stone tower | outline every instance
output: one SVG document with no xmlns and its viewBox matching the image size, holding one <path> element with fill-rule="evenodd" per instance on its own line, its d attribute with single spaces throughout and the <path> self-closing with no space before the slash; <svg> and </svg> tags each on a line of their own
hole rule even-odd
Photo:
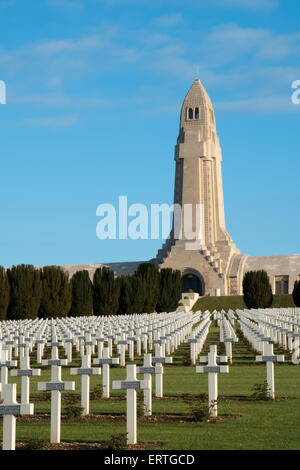
<svg viewBox="0 0 300 470">
<path fill-rule="evenodd" d="M 181 109 L 179 134 L 175 148 L 175 159 L 176 165 L 174 203 L 181 206 L 181 235 L 178 235 L 178 225 L 174 225 L 169 237 L 157 255 L 156 261 L 160 269 L 169 267 L 181 270 L 183 278 L 183 290 L 190 288 L 202 295 L 228 295 L 227 280 L 230 272 L 232 259 L 240 253 L 226 230 L 225 221 L 221 165 L 222 155 L 216 128 L 214 110 L 209 97 L 199 79 L 196 79 L 186 96 Z"/>
</svg>

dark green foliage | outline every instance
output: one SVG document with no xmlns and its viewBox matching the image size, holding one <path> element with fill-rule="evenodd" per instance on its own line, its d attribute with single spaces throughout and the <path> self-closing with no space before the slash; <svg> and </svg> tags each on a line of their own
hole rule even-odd
<svg viewBox="0 0 300 470">
<path fill-rule="evenodd" d="M 174 311 L 178 307 L 178 303 L 181 297 L 181 276 L 180 271 L 174 271 L 170 268 L 160 270 L 158 278 L 159 284 L 159 295 L 157 304 L 156 308 L 157 312 L 170 312 Z"/>
<path fill-rule="evenodd" d="M 172 275 L 172 298 L 171 311 L 175 311 L 177 308 L 182 295 L 181 288 L 181 272 L 178 270 L 173 270 Z"/>
<path fill-rule="evenodd" d="M 119 450 L 125 450 L 127 447 L 127 434 L 123 433 L 121 434 L 114 434 L 107 440 L 106 445 L 106 449 L 118 451 Z"/>
<path fill-rule="evenodd" d="M 80 417 L 82 414 L 83 409 L 82 409 L 80 405 L 75 402 L 73 401 L 75 400 L 70 399 L 67 403 L 64 408 L 64 414 L 69 418 Z"/>
<path fill-rule="evenodd" d="M 201 422 L 208 421 L 210 417 L 210 407 L 208 404 L 208 398 L 207 394 L 202 394 L 197 397 L 193 398 L 190 394 L 186 393 L 183 398 L 185 402 L 185 403 L 189 405 L 192 417 L 195 422 Z"/>
<path fill-rule="evenodd" d="M 37 438 L 32 438 L 27 441 L 25 446 L 25 450 L 31 450 L 29 451 L 38 450 L 44 450 L 47 448 L 48 444 L 49 443 L 45 440 Z"/>
<path fill-rule="evenodd" d="M 92 315 L 93 311 L 93 288 L 92 284 L 90 280 L 88 271 L 83 270 L 75 273 L 71 279 L 72 295 L 72 303 L 70 311 L 68 316 L 87 316 Z"/>
<path fill-rule="evenodd" d="M 300 307 L 300 281 L 295 281 L 294 286 L 294 288 L 292 294 L 293 301 L 296 306 L 296 307 Z"/>
<path fill-rule="evenodd" d="M 120 290 L 119 299 L 118 314 L 127 314 L 131 313 L 132 299 L 132 287 L 131 276 L 122 276 L 118 279 Z"/>
<path fill-rule="evenodd" d="M 159 312 L 168 312 L 175 311 L 178 306 L 178 303 L 181 298 L 181 275 L 180 271 L 175 270 L 175 271 L 170 268 L 162 269 L 159 273 L 159 295 L 156 309 Z"/>
<path fill-rule="evenodd" d="M 71 284 L 69 280 L 69 275 L 61 268 L 57 266 L 45 266 L 41 272 L 42 284 L 42 296 L 39 314 L 39 318 L 45 318 L 66 317 L 70 310 L 72 299 L 72 291 Z"/>
<path fill-rule="evenodd" d="M 136 272 L 136 276 L 140 277 L 144 281 L 145 289 L 145 300 L 143 310 L 144 313 L 153 313 L 156 308 L 159 296 L 159 273 L 156 267 L 151 263 L 143 263 L 138 266 L 138 268 Z"/>
<path fill-rule="evenodd" d="M 190 353 L 188 352 L 184 354 L 183 360 L 182 364 L 185 366 L 190 366 L 192 365 L 192 361 L 190 355 Z"/>
<path fill-rule="evenodd" d="M 135 276 L 131 276 L 131 308 L 130 313 L 144 313 L 144 308 L 146 296 L 146 287 L 145 282 L 141 277 L 134 275 Z"/>
<path fill-rule="evenodd" d="M 102 400 L 103 398 L 103 388 L 102 384 L 98 384 L 91 390 L 90 395 L 90 399 L 93 400 Z"/>
<path fill-rule="evenodd" d="M 15 320 L 22 319 L 33 319 L 37 318 L 38 311 L 40 306 L 42 291 L 41 275 L 40 270 L 36 269 L 31 265 L 18 265 L 8 269 L 7 273 L 10 286 L 10 299 L 6 318 Z"/>
<path fill-rule="evenodd" d="M 4 320 L 6 319 L 8 304 L 9 306 L 10 292 L 10 287 L 7 274 L 4 268 L 0 266 L 0 320 Z"/>
<path fill-rule="evenodd" d="M 255 308 L 253 309 L 262 308 L 269 308 L 272 304 L 273 300 L 273 296 L 271 287 L 267 273 L 263 270 L 258 271 L 250 271 L 245 273 L 243 281 L 243 287 L 244 301 L 248 309 Z"/>
<path fill-rule="evenodd" d="M 145 406 L 143 400 L 143 391 L 139 390 L 138 392 L 137 390 L 137 417 L 141 418 L 144 417 L 145 413 Z"/>
<path fill-rule="evenodd" d="M 118 310 L 118 314 L 127 314 L 142 313 L 144 312 L 143 308 L 145 303 L 145 282 L 139 277 L 135 275 L 131 276 L 123 276 L 118 279 L 120 285 L 119 306 Z"/>
<path fill-rule="evenodd" d="M 267 381 L 263 381 L 265 382 L 262 384 L 255 384 L 253 388 L 253 394 L 250 396 L 254 399 L 260 401 L 265 401 L 272 400 L 271 396 L 270 395 L 270 389 L 269 389 Z"/>
<path fill-rule="evenodd" d="M 106 267 L 102 268 L 98 268 L 95 272 L 93 280 L 93 305 L 94 315 L 113 315 L 117 313 L 119 305 L 120 282 L 114 278 L 114 272 L 110 269 Z"/>
</svg>

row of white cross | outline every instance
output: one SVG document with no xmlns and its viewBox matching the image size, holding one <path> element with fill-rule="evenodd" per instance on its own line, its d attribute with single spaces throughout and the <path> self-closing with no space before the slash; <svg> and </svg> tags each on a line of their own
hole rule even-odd
<svg viewBox="0 0 300 470">
<path fill-rule="evenodd" d="M 155 323 L 151 320 L 145 320 L 152 322 L 148 330 L 139 323 L 135 324 L 127 317 L 121 328 L 113 329 L 110 324 L 116 320 L 110 318 L 104 327 L 87 330 L 88 318 L 80 319 L 76 322 L 69 319 L 65 322 L 60 320 L 42 323 L 29 321 L 24 325 L 13 321 L 1 329 L 1 342 L 7 350 L 0 349 L 1 356 L 0 360 L 3 403 L 0 407 L 0 413 L 5 419 L 3 423 L 3 449 L 15 449 L 15 417 L 21 414 L 33 414 L 33 405 L 29 403 L 29 376 L 40 375 L 40 369 L 30 369 L 29 355 L 35 345 L 37 349 L 37 359 L 44 365 L 51 366 L 51 382 L 38 382 L 38 390 L 51 391 L 51 443 L 60 442 L 61 400 L 61 390 L 75 390 L 75 382 L 63 382 L 61 378 L 61 367 L 72 360 L 72 344 L 82 354 L 82 363 L 80 368 L 71 368 L 70 374 L 81 376 L 81 404 L 84 414 L 89 414 L 90 376 L 101 374 L 101 368 L 91 367 L 91 356 L 98 350 L 98 357 L 93 359 L 93 364 L 102 367 L 104 397 L 110 397 L 110 364 L 124 364 L 125 349 L 129 347 L 129 357 L 133 359 L 132 346 L 140 337 L 132 334 L 141 326 L 142 333 L 147 339 L 144 350 L 151 346 L 155 349 L 154 358 L 149 352 L 144 352 L 144 366 L 127 365 L 127 375 L 125 381 L 113 381 L 112 388 L 126 390 L 127 400 L 127 442 L 133 445 L 137 441 L 136 418 L 136 390 L 143 390 L 145 415 L 150 416 L 152 412 L 152 374 L 156 375 L 156 397 L 163 397 L 163 364 L 172 363 L 172 358 L 165 356 L 186 339 L 191 345 L 191 358 L 194 363 L 201 350 L 211 323 L 209 312 L 205 312 L 201 319 L 201 323 L 192 330 L 196 320 L 189 315 L 174 316 L 175 327 L 171 323 L 171 317 Z M 217 417 L 218 373 L 229 373 L 228 365 L 224 365 L 232 356 L 217 356 L 217 346 L 211 346 L 207 357 L 200 357 L 200 363 L 207 363 L 196 367 L 196 373 L 208 373 L 208 383 L 210 414 Z M 239 320 L 241 327 L 249 337 L 258 339 L 263 354 L 255 359 L 267 363 L 267 377 L 270 394 L 274 399 L 274 362 L 282 362 L 285 357 L 273 355 L 273 345 L 269 344 L 270 338 L 263 335 L 260 330 L 255 328 L 255 323 L 242 313 Z M 234 315 L 230 315 L 230 322 L 222 312 L 216 318 L 220 326 L 221 341 L 230 343 L 236 337 L 231 325 L 235 320 Z M 11 371 L 12 376 L 21 376 L 21 404 L 16 402 L 16 384 L 8 384 L 8 367 L 16 367 L 16 361 L 12 361 L 12 348 L 20 361 L 20 369 Z M 52 348 L 51 360 L 43 360 L 44 349 L 46 345 Z M 58 346 L 65 346 L 67 359 L 58 359 Z M 120 358 L 112 358 L 112 342 L 116 344 Z M 136 374 L 144 374 L 144 380 L 137 380 Z M 106 341 L 109 347 L 103 347 Z M 19 334 L 12 334 L 19 330 Z M 201 318 L 198 314 L 197 321 Z"/>
<path fill-rule="evenodd" d="M 53 344 L 52 348 L 51 359 L 47 360 L 42 360 L 42 365 L 47 366 L 51 366 L 51 378 L 50 382 L 38 382 L 38 391 L 51 391 L 51 415 L 50 438 L 50 443 L 59 443 L 61 430 L 61 392 L 75 390 L 75 382 L 63 382 L 61 378 L 61 372 L 62 366 L 68 365 L 68 359 L 59 359 L 58 354 L 58 346 Z M 149 386 L 144 391 L 144 395 L 145 415 L 150 416 L 152 412 L 152 384 L 151 375 L 155 373 L 156 379 L 156 397 L 163 397 L 163 364 L 172 364 L 172 357 L 163 357 L 161 353 L 162 349 L 158 344 L 156 350 L 158 356 L 152 358 L 152 354 L 149 353 L 144 355 L 144 365 L 137 368 L 137 373 L 144 374 L 146 382 Z M 89 415 L 90 386 L 90 375 L 101 375 L 101 369 L 97 368 L 91 367 L 91 355 L 84 355 L 82 358 L 82 365 L 78 368 L 70 368 L 71 375 L 81 375 L 81 399 L 82 415 Z M 15 401 L 11 394 L 15 393 L 15 389 L 12 391 L 11 387 L 7 388 L 7 377 L 8 366 L 17 366 L 17 361 L 7 361 L 7 351 L 0 349 L 1 382 L 3 405 L 0 405 L 0 414 L 7 414 L 9 409 L 13 412 L 15 409 L 6 408 L 11 406 Z M 30 405 L 29 398 L 29 381 L 31 376 L 40 376 L 42 370 L 38 369 L 31 369 L 29 356 L 21 357 L 21 368 L 16 370 L 11 370 L 11 376 L 21 376 L 21 406 Z M 103 390 L 103 395 L 106 399 L 110 397 L 110 365 L 119 363 L 119 358 L 111 358 L 109 354 L 109 348 L 103 348 L 103 357 L 93 359 L 93 363 L 102 366 L 103 376 L 102 384 Z M 11 439 L 4 439 L 4 447 L 8 445 L 10 451 L 14 449 L 14 438 L 15 432 L 11 432 L 12 426 L 3 428 L 11 435 Z M 33 405 L 26 408 L 18 408 L 18 414 L 24 414 L 22 410 L 33 409 Z M 128 366 L 127 373 L 130 376 L 125 379 L 131 381 L 131 366 Z"/>
</svg>

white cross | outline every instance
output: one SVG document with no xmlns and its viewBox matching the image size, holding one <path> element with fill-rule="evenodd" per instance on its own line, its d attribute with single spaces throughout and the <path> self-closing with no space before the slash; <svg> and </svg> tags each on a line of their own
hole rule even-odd
<svg viewBox="0 0 300 470">
<path fill-rule="evenodd" d="M 66 359 L 59 359 L 58 352 L 58 348 L 54 346 L 55 347 L 52 347 L 51 355 L 51 359 L 49 360 L 42 360 L 42 365 L 59 366 L 68 365 L 68 360 Z"/>
<path fill-rule="evenodd" d="M 104 343 L 106 340 L 103 336 L 96 338 L 97 346 L 98 346 L 97 351 L 97 356 L 100 360 L 102 358 L 103 352 Z"/>
<path fill-rule="evenodd" d="M 21 357 L 20 362 L 20 369 L 15 369 L 11 371 L 11 376 L 21 376 L 21 404 L 29 404 L 30 398 L 30 376 L 41 376 L 41 369 L 30 369 L 30 358 L 28 354 L 27 356 Z"/>
<path fill-rule="evenodd" d="M 300 340 L 299 342 L 300 334 L 298 333 L 294 333 L 294 340 L 293 347 L 294 351 L 292 355 L 292 360 L 293 364 L 298 365 L 300 364 L 299 353 L 299 346 Z"/>
<path fill-rule="evenodd" d="M 8 351 L 6 350 L 2 350 L 0 347 L 0 356 L 1 376 L 1 385 L 0 383 L 1 398 L 3 401 L 4 397 L 4 387 L 8 382 L 8 367 L 17 367 L 17 361 L 13 360 L 14 361 L 8 360 Z"/>
<path fill-rule="evenodd" d="M 63 382 L 61 379 L 61 366 L 52 364 L 51 371 L 51 382 L 38 382 L 38 390 L 43 391 L 51 391 L 51 434 L 50 443 L 60 443 L 61 423 L 61 391 L 66 390 L 75 390 L 75 382 Z"/>
<path fill-rule="evenodd" d="M 98 364 L 102 365 L 102 379 L 103 397 L 108 398 L 110 397 L 110 365 L 115 364 L 119 364 L 119 358 L 111 358 L 109 352 L 110 352 L 108 346 L 107 348 L 103 348 L 102 357 L 103 358 L 97 358 L 93 359 L 93 364 Z"/>
<path fill-rule="evenodd" d="M 256 356 L 256 361 L 259 362 L 266 362 L 267 374 L 268 393 L 270 397 L 270 398 L 274 399 L 275 397 L 274 373 L 274 362 L 284 362 L 284 355 L 274 355 L 273 350 L 273 344 L 267 343 L 269 344 L 265 344 L 264 348 L 264 352 L 262 356 Z"/>
<path fill-rule="evenodd" d="M 66 338 L 63 342 L 63 347 L 64 345 L 66 355 L 67 357 L 68 363 L 71 363 L 72 361 L 72 355 L 73 339 L 71 338 Z"/>
<path fill-rule="evenodd" d="M 208 383 L 209 405 L 209 411 L 210 415 L 216 417 L 217 415 L 217 409 L 218 387 L 218 373 L 229 373 L 229 366 L 218 366 L 216 362 L 227 362 L 227 356 L 217 356 L 217 345 L 210 345 L 210 351 L 207 357 L 200 357 L 200 362 L 208 362 L 207 366 L 196 366 L 196 373 L 208 373 Z"/>
<path fill-rule="evenodd" d="M 37 349 L 37 363 L 42 363 L 42 357 L 44 352 L 44 348 L 46 343 L 46 340 L 41 338 L 40 334 L 36 341 Z"/>
<path fill-rule="evenodd" d="M 82 413 L 84 415 L 89 415 L 89 411 L 90 381 L 90 375 L 101 375 L 101 368 L 91 368 L 91 356 L 88 354 L 82 357 L 82 364 L 80 368 L 70 368 L 70 375 L 81 375 L 81 406 L 83 410 Z"/>
<path fill-rule="evenodd" d="M 163 397 L 163 375 L 164 371 L 162 366 L 161 372 L 157 374 L 156 373 L 155 382 L 155 396 L 161 398 Z M 162 346 L 158 346 L 157 353 L 158 353 L 158 357 L 156 357 L 152 358 L 152 363 L 156 365 L 157 364 L 170 364 L 174 361 L 172 357 L 164 357 L 164 356 L 161 351 L 162 351 Z"/>
<path fill-rule="evenodd" d="M 148 353 L 144 355 L 144 362 L 143 366 L 137 368 L 137 374 L 144 374 L 144 380 L 149 381 L 150 385 L 149 389 L 144 389 L 144 412 L 145 416 L 152 416 L 152 374 L 158 375 L 162 376 L 163 372 L 163 366 L 159 363 L 154 367 L 152 364 L 152 353 Z"/>
<path fill-rule="evenodd" d="M 128 336 L 127 339 L 129 346 L 129 359 L 130 361 L 134 361 L 134 349 L 135 339 L 137 339 L 133 336 Z"/>
<path fill-rule="evenodd" d="M 136 375 L 136 365 L 127 365 L 126 370 L 127 373 L 125 381 L 112 381 L 112 389 L 121 389 L 126 390 L 127 402 L 127 444 L 135 444 L 137 441 L 137 418 L 136 395 L 136 389 L 150 389 L 150 382 L 145 380 L 137 380 Z"/>
<path fill-rule="evenodd" d="M 16 432 L 16 416 L 21 415 L 33 415 L 34 411 L 34 404 L 19 404 L 16 399 L 17 385 L 15 384 L 5 384 L 4 387 L 4 400 L 0 407 L 0 416 L 3 415 L 3 439 L 2 450 L 15 450 Z"/>
<path fill-rule="evenodd" d="M 127 339 L 125 339 L 125 334 L 122 334 L 122 336 L 120 340 L 117 343 L 119 347 L 120 355 L 120 366 L 125 367 L 125 361 L 126 347 L 128 343 L 127 344 Z"/>
<path fill-rule="evenodd" d="M 28 354 L 29 352 L 29 347 L 27 342 L 25 342 L 25 339 L 23 335 L 20 335 L 19 338 L 19 343 L 16 343 L 16 347 L 18 348 L 19 352 L 18 356 L 19 356 L 20 359 L 26 355 L 24 354 Z"/>
</svg>

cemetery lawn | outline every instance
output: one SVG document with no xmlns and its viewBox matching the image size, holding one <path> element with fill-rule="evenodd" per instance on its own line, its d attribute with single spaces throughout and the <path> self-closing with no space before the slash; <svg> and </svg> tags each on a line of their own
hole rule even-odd
<svg viewBox="0 0 300 470">
<path fill-rule="evenodd" d="M 215 423 L 200 423 L 192 422 L 190 409 L 182 396 L 188 393 L 196 399 L 197 395 L 207 392 L 207 374 L 195 374 L 195 366 L 166 366 L 164 378 L 164 399 L 153 399 L 153 417 L 149 423 L 145 418 L 139 418 L 138 429 L 139 446 L 144 448 L 181 450 L 210 449 L 300 449 L 299 431 L 300 425 L 300 376 L 298 367 L 286 364 L 275 366 L 275 387 L 277 399 L 273 401 L 253 401 L 249 398 L 253 392 L 253 385 L 265 381 L 265 366 L 260 364 L 251 365 L 231 365 L 229 374 L 219 374 L 219 412 L 220 420 Z M 111 435 L 126 432 L 125 412 L 126 408 L 125 393 L 118 391 L 112 391 L 112 400 L 91 401 L 92 418 L 62 418 L 62 442 L 99 442 L 104 446 Z M 50 377 L 49 372 L 46 368 L 42 373 L 42 378 L 34 376 L 31 380 L 31 394 L 38 422 L 30 417 L 17 419 L 17 441 L 25 441 L 31 438 L 49 440 L 50 425 L 49 417 L 50 405 L 49 401 L 36 401 L 42 395 L 37 390 L 36 382 Z M 125 369 L 111 368 L 111 376 L 112 380 L 125 378 Z M 76 395 L 73 391 L 75 399 L 80 390 L 80 378 L 72 376 L 72 380 L 76 380 Z M 97 376 L 91 378 L 91 390 L 102 380 Z M 70 380 L 69 370 L 63 370 L 63 380 Z M 18 378 L 10 377 L 10 382 L 18 382 Z M 66 397 L 72 392 L 64 392 L 62 397 Z M 63 413 L 66 402 L 63 398 L 62 407 Z"/>
<path fill-rule="evenodd" d="M 266 368 L 265 364 L 255 362 L 255 352 L 237 329 L 239 341 L 233 344 L 233 364 L 229 364 L 229 374 L 218 374 L 219 389 L 218 418 L 216 422 L 194 422 L 189 399 L 199 404 L 199 395 L 207 393 L 208 383 L 207 374 L 196 374 L 195 367 L 188 364 L 189 343 L 182 343 L 173 354 L 173 364 L 164 367 L 164 398 L 158 399 L 154 397 L 155 385 L 153 379 L 153 416 L 149 418 L 138 417 L 138 444 L 130 448 L 160 450 L 300 450 L 299 430 L 300 426 L 300 371 L 299 366 L 292 365 L 290 354 L 275 346 L 275 354 L 285 354 L 285 364 L 275 364 L 275 389 L 276 399 L 269 401 L 257 401 L 252 398 L 253 388 L 256 384 L 262 384 L 266 379 Z M 62 392 L 62 420 L 61 435 L 62 443 L 78 449 L 78 443 L 87 446 L 97 443 L 98 448 L 105 448 L 111 436 L 126 433 L 126 408 L 125 391 L 111 389 L 111 399 L 90 399 L 90 417 L 67 417 L 66 412 L 67 400 L 72 398 L 72 405 L 80 408 L 80 399 L 81 377 L 70 375 L 69 368 L 79 366 L 80 360 L 78 353 L 73 353 L 73 363 L 62 369 L 62 380 L 75 381 L 76 385 L 75 392 Z M 17 418 L 17 445 L 32 439 L 39 439 L 49 442 L 50 432 L 50 396 L 37 390 L 37 382 L 50 380 L 50 368 L 41 366 L 42 372 L 40 377 L 32 376 L 30 382 L 30 400 L 35 406 L 35 416 L 21 417 Z M 225 354 L 222 350 L 223 343 L 219 343 L 219 328 L 214 320 L 200 355 L 207 355 L 210 345 L 214 344 L 218 345 L 218 354 Z M 114 366 L 111 370 L 111 380 L 125 380 L 126 369 Z M 101 376 L 91 376 L 91 392 L 102 383 Z M 18 384 L 18 398 L 20 401 L 20 377 L 9 377 L 9 382 Z M 31 367 L 37 367 L 35 353 L 32 354 Z M 142 357 L 135 359 L 134 363 L 141 365 Z M 0 436 L 2 436 L 2 419 L 0 419 Z M 60 349 L 60 357 L 64 357 L 64 351 Z M 46 356 L 50 355 L 50 350 L 46 349 Z M 141 396 L 137 402 L 142 405 Z"/>
<path fill-rule="evenodd" d="M 211 312 L 215 310 L 220 311 L 223 309 L 227 311 L 230 309 L 234 310 L 239 309 L 245 309 L 246 307 L 242 296 L 223 296 L 217 297 L 213 296 L 201 297 L 203 298 L 198 299 L 192 309 L 195 312 L 199 310 L 203 311 L 208 310 Z M 293 300 L 292 295 L 274 295 L 273 302 L 271 308 L 288 308 L 290 307 L 295 308 Z"/>
</svg>

